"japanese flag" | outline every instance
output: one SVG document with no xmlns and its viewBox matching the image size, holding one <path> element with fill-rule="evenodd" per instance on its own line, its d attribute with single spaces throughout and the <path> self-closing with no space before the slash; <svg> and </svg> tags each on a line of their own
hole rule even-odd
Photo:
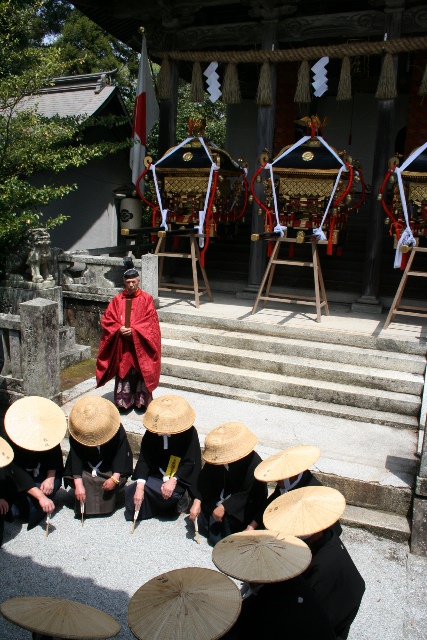
<svg viewBox="0 0 427 640">
<path fill-rule="evenodd" d="M 145 156 L 145 148 L 148 134 L 159 116 L 159 109 L 154 90 L 149 66 L 145 36 L 143 36 L 141 56 L 139 66 L 137 87 L 132 130 L 132 138 L 134 143 L 131 149 L 130 158 L 130 165 L 132 172 L 132 181 L 135 185 L 137 180 L 144 169 L 143 161 Z"/>
</svg>

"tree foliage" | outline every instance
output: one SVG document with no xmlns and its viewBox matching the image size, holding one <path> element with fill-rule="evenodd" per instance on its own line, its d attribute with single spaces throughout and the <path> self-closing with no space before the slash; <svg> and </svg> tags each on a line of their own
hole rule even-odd
<svg viewBox="0 0 427 640">
<path fill-rule="evenodd" d="M 2 53 L 0 60 L 0 250 L 4 259 L 16 249 L 27 229 L 37 226 L 42 215 L 42 209 L 53 200 L 60 199 L 76 188 L 76 184 L 62 184 L 54 175 L 71 166 L 78 167 L 93 159 L 102 157 L 123 147 L 123 143 L 103 142 L 89 145 L 82 142 L 85 129 L 96 124 L 112 126 L 111 120 L 107 122 L 58 117 L 46 118 L 38 111 L 37 104 L 28 100 L 43 88 L 52 83 L 52 78 L 64 75 L 64 68 L 59 49 L 42 44 L 43 32 L 40 11 L 43 6 L 41 2 L 20 2 L 16 0 L 0 0 L 0 45 Z M 63 216 L 45 221 L 46 227 L 51 227 L 63 221 Z M 46 177 L 45 184 L 33 179 L 36 175 Z"/>
</svg>

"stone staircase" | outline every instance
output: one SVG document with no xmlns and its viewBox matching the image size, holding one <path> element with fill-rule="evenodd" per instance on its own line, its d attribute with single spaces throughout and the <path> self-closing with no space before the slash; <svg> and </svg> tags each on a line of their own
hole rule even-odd
<svg viewBox="0 0 427 640">
<path fill-rule="evenodd" d="M 343 521 L 403 540 L 410 534 L 407 518 L 410 513 L 416 466 L 417 440 L 426 361 L 425 343 L 388 336 L 336 332 L 317 326 L 315 330 L 303 326 L 273 325 L 160 310 L 162 337 L 162 386 L 166 390 L 178 390 L 193 403 L 200 403 L 202 416 L 209 397 L 239 401 L 245 415 L 218 418 L 197 426 L 201 435 L 222 422 L 260 413 L 259 426 L 254 427 L 259 439 L 259 451 L 264 457 L 293 444 L 316 444 L 323 454 L 314 471 L 324 483 L 343 491 L 348 505 Z M 272 422 L 269 427 L 260 421 Z"/>
</svg>

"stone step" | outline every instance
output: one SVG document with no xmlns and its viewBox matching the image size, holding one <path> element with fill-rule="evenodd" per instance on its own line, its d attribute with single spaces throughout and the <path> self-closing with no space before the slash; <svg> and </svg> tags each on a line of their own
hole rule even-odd
<svg viewBox="0 0 427 640">
<path fill-rule="evenodd" d="M 71 366 L 83 361 L 91 358 L 91 349 L 89 345 L 84 345 L 74 344 L 73 348 L 60 352 L 60 364 L 61 370 Z"/>
<path fill-rule="evenodd" d="M 316 402 L 323 402 L 401 414 L 405 415 L 418 416 L 421 404 L 420 397 L 415 395 L 361 387 L 353 385 L 321 380 L 309 380 L 292 376 L 246 370 L 210 363 L 208 367 L 204 362 L 184 361 L 176 358 L 162 357 L 162 374 L 192 380 L 238 387 L 255 391 L 302 398 Z"/>
<path fill-rule="evenodd" d="M 161 383 L 169 388 L 179 390 L 226 398 L 275 407 L 279 407 L 309 413 L 313 411 L 313 401 L 308 399 L 255 391 L 238 387 L 234 387 L 223 384 L 217 384 L 167 375 L 163 373 L 161 377 Z M 401 429 L 416 430 L 418 426 L 418 417 L 396 413 L 343 405 L 333 404 L 329 402 L 316 401 L 315 410 L 318 415 L 329 416 L 351 420 L 357 422 L 371 422 L 377 424 Z"/>
<path fill-rule="evenodd" d="M 410 537 L 411 531 L 408 519 L 405 515 L 400 515 L 372 509 L 368 509 L 348 504 L 340 520 L 343 525 L 364 529 L 378 536 L 388 538 L 398 542 L 407 542 Z"/>
<path fill-rule="evenodd" d="M 236 332 L 252 333 L 254 335 L 268 336 L 302 340 L 310 342 L 321 342 L 325 344 L 344 345 L 396 353 L 417 355 L 425 358 L 426 346 L 422 341 L 415 339 L 404 339 L 392 334 L 383 333 L 378 335 L 362 333 L 338 331 L 323 327 L 321 323 L 311 323 L 309 328 L 305 326 L 269 324 L 264 322 L 259 315 L 249 316 L 244 319 L 239 319 L 219 317 L 222 308 L 218 305 L 217 315 L 207 316 L 195 313 L 184 313 L 176 312 L 165 309 L 158 309 L 159 321 L 177 325 L 199 327 L 208 330 L 213 329 Z"/>
<path fill-rule="evenodd" d="M 162 356 L 190 362 L 195 359 L 198 363 L 217 364 L 235 369 L 247 370 L 262 373 L 271 373 L 281 376 L 331 382 L 393 392 L 397 387 L 400 393 L 420 396 L 423 388 L 423 377 L 419 375 L 388 371 L 354 365 L 335 363 L 331 361 L 316 361 L 314 352 L 314 358 L 302 357 L 269 353 L 268 357 L 262 351 L 254 351 L 203 344 L 191 343 L 187 341 L 162 338 Z"/>
<path fill-rule="evenodd" d="M 314 360 L 318 360 L 357 366 L 361 368 L 373 368 L 418 375 L 412 382 L 423 385 L 423 381 L 418 376 L 423 376 L 426 366 L 426 357 L 383 351 L 367 348 L 336 344 L 328 344 L 313 341 L 308 344 L 306 340 L 291 338 L 282 338 L 265 335 L 265 336 L 235 331 L 231 332 L 211 328 L 207 331 L 196 326 L 187 326 L 162 322 L 162 339 L 186 340 L 192 348 L 199 344 L 238 349 L 253 352 L 267 353 L 271 356 L 288 355 L 294 359 L 299 358 Z"/>
</svg>

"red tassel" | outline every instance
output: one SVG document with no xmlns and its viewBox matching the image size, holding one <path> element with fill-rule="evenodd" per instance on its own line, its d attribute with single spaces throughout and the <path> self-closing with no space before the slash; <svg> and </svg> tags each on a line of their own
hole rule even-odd
<svg viewBox="0 0 427 640">
<path fill-rule="evenodd" d="M 293 259 L 295 250 L 295 245 L 296 244 L 292 243 L 289 246 L 289 253 L 288 257 Z"/>
<path fill-rule="evenodd" d="M 204 253 L 200 253 L 200 258 L 199 263 L 202 268 L 205 268 L 205 255 Z"/>
<path fill-rule="evenodd" d="M 271 241 L 269 241 L 267 247 L 267 257 L 270 258 L 272 254 L 273 250 L 273 242 Z"/>
<path fill-rule="evenodd" d="M 179 247 L 179 237 L 175 236 L 173 240 L 173 249 L 174 251 L 178 251 Z"/>
</svg>

